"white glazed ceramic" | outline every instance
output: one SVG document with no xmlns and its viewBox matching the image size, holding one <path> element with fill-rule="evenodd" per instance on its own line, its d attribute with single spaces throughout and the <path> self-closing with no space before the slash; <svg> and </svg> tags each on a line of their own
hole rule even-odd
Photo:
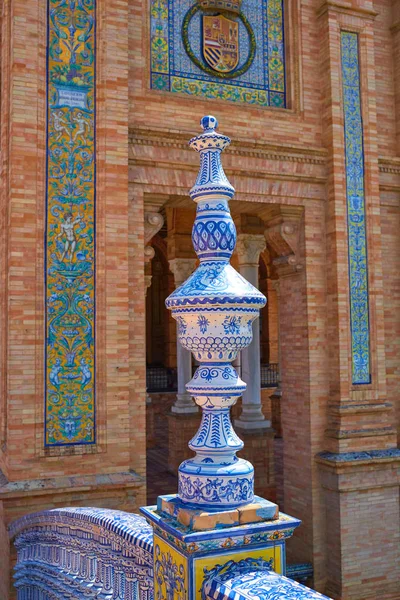
<svg viewBox="0 0 400 600">
<path fill-rule="evenodd" d="M 191 239 L 201 264 L 192 275 L 166 299 L 166 304 L 178 324 L 179 343 L 192 352 L 200 364 L 193 378 L 186 386 L 203 412 L 201 427 L 188 445 L 197 455 L 179 466 L 179 497 L 183 502 L 210 510 L 218 510 L 240 506 L 252 501 L 254 494 L 254 468 L 248 461 L 237 458 L 236 452 L 242 449 L 243 444 L 234 431 L 230 419 L 230 408 L 242 394 L 246 386 L 230 363 L 241 349 L 249 345 L 252 339 L 252 323 L 259 315 L 260 308 L 265 305 L 266 298 L 228 263 L 236 245 L 236 229 L 230 213 L 228 202 L 235 192 L 223 170 L 220 159 L 221 152 L 229 145 L 231 139 L 216 132 L 217 120 L 212 116 L 206 116 L 200 121 L 204 132 L 190 141 L 190 146 L 200 153 L 201 163 L 196 183 L 190 192 L 191 197 L 197 204 L 197 212 Z"/>
</svg>

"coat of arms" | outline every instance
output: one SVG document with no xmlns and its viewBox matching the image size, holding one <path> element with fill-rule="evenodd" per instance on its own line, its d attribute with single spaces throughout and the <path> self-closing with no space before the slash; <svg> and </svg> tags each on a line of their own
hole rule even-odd
<svg viewBox="0 0 400 600">
<path fill-rule="evenodd" d="M 223 73 L 228 73 L 234 70 L 238 64 L 239 56 L 238 22 L 221 15 L 213 16 L 203 15 L 203 55 L 205 60 L 210 67 L 216 71 Z"/>
</svg>

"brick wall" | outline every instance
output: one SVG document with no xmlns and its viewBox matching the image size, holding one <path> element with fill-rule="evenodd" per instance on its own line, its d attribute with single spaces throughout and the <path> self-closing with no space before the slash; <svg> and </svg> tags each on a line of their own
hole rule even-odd
<svg viewBox="0 0 400 600">
<path fill-rule="evenodd" d="M 96 208 L 97 228 L 97 311 L 96 315 L 97 341 L 97 416 L 98 442 L 95 448 L 74 447 L 43 450 L 44 307 L 43 302 L 44 256 L 46 72 L 46 1 L 36 0 L 28 3 L 18 0 L 3 3 L 2 38 L 3 42 L 2 107 L 8 107 L 7 118 L 2 118 L 1 154 L 2 184 L 1 273 L 6 285 L 0 302 L 7 306 L 7 319 L 2 321 L 1 402 L 2 427 L 0 465 L 6 481 L 0 487 L 6 522 L 23 513 L 65 503 L 107 506 L 135 510 L 144 502 L 145 446 L 144 359 L 141 341 L 144 330 L 143 227 L 130 232 L 128 225 L 129 216 L 143 224 L 142 205 L 128 198 L 128 1 L 97 1 L 98 66 L 97 81 L 97 188 Z M 31 490 L 41 486 L 44 490 L 40 493 Z"/>
<path fill-rule="evenodd" d="M 333 597 L 363 600 L 377 597 L 389 600 L 398 599 L 400 574 L 400 534 L 398 504 L 398 493 L 393 464 L 349 466 L 336 472 L 330 469 L 324 475 L 324 485 L 326 489 L 327 531 L 328 537 L 336 542 L 330 544 L 327 559 L 327 581 L 326 593 Z M 380 511 L 385 516 L 381 521 L 377 515 Z"/>
<path fill-rule="evenodd" d="M 393 405 L 395 413 L 395 422 L 398 433 L 398 439 L 400 439 L 400 401 L 398 383 L 400 379 L 400 238 L 399 234 L 400 228 L 400 210 L 398 198 L 384 194 L 381 203 L 383 265 L 385 284 L 385 339 L 387 386 L 387 400 Z"/>
</svg>

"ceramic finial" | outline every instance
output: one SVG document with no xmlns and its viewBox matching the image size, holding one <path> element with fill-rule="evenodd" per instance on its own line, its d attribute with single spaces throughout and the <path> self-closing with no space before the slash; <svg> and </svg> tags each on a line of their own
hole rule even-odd
<svg viewBox="0 0 400 600">
<path fill-rule="evenodd" d="M 195 272 L 166 299 L 166 305 L 178 323 L 178 339 L 185 349 L 190 350 L 200 364 L 186 388 L 203 412 L 202 422 L 198 431 L 189 443 L 189 448 L 197 454 L 179 466 L 179 500 L 196 508 L 206 508 L 218 511 L 251 503 L 254 496 L 254 468 L 249 462 L 235 455 L 243 448 L 243 443 L 233 430 L 229 412 L 230 408 L 244 392 L 246 386 L 230 363 L 240 350 L 248 346 L 252 339 L 252 323 L 259 315 L 260 308 L 265 305 L 266 299 L 263 294 L 236 272 L 229 262 L 236 244 L 236 230 L 229 208 L 229 201 L 235 190 L 226 177 L 221 162 L 221 153 L 230 144 L 230 139 L 215 130 L 218 125 L 217 119 L 209 114 L 201 119 L 202 133 L 190 141 L 190 146 L 200 154 L 200 170 L 195 184 L 189 193 L 198 206 L 192 232 L 193 245 L 200 262 Z"/>
<path fill-rule="evenodd" d="M 213 116 L 212 115 L 209 115 L 205 116 L 201 119 L 200 124 L 203 130 L 205 131 L 214 130 L 218 128 L 218 123 L 217 119 Z"/>
</svg>

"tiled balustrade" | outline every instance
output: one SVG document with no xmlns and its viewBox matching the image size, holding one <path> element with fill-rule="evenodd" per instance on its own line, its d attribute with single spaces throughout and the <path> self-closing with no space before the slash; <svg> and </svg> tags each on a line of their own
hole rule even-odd
<svg viewBox="0 0 400 600">
<path fill-rule="evenodd" d="M 62 600 L 80 598 L 111 600 L 153 600 L 153 537 L 152 530 L 141 516 L 118 511 L 90 508 L 67 508 L 52 510 L 26 516 L 12 524 L 9 535 L 14 539 L 18 557 L 14 578 L 19 600 Z"/>
<path fill-rule="evenodd" d="M 18 555 L 15 571 L 15 586 L 18 592 L 18 600 L 70 600 L 80 598 L 111 600 L 153 600 L 153 530 L 141 516 L 118 511 L 92 508 L 70 508 L 52 510 L 26 516 L 11 525 L 10 535 L 14 540 Z M 256 596 L 262 600 L 278 600 L 290 597 L 294 600 L 321 600 L 325 597 L 294 581 L 272 571 L 270 561 L 249 558 L 241 561 L 230 561 L 222 566 L 217 564 L 205 569 L 205 579 L 201 595 L 204 600 L 243 600 Z M 179 572 L 166 573 L 167 564 L 163 567 L 168 579 L 167 600 L 192 600 L 185 584 L 178 589 Z"/>
</svg>

